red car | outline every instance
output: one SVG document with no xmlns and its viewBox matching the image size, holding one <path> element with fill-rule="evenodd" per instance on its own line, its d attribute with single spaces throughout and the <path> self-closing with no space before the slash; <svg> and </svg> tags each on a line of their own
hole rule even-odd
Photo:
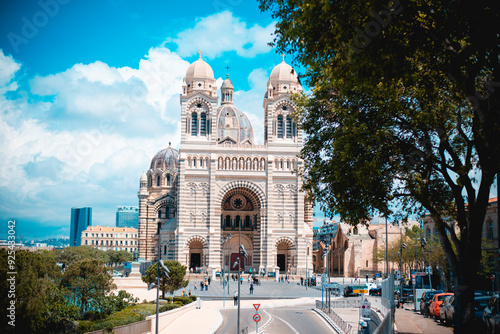
<svg viewBox="0 0 500 334">
<path fill-rule="evenodd" d="M 439 293 L 434 295 L 432 300 L 429 306 L 429 310 L 430 314 L 433 318 L 437 320 L 439 319 L 439 315 L 440 307 L 447 295 L 448 296 L 455 295 L 452 293 Z"/>
</svg>

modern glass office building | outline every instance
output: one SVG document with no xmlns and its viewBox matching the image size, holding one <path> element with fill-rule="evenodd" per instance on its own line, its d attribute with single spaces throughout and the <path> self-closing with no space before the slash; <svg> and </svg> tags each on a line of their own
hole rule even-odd
<svg viewBox="0 0 500 334">
<path fill-rule="evenodd" d="M 71 208 L 71 215 L 70 238 L 70 246 L 81 246 L 81 235 L 82 231 L 86 230 L 88 226 L 92 226 L 92 208 L 88 207 L 81 208 Z"/>
<path fill-rule="evenodd" d="M 138 229 L 139 208 L 134 206 L 120 206 L 117 208 L 116 217 L 116 227 L 129 227 Z"/>
</svg>

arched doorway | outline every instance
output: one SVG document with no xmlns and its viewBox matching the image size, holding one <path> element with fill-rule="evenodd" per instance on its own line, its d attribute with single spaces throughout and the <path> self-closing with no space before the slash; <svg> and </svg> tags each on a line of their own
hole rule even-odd
<svg viewBox="0 0 500 334">
<path fill-rule="evenodd" d="M 200 237 L 195 236 L 189 239 L 186 244 L 188 248 L 187 261 L 189 268 L 192 268 L 193 270 L 201 268 L 205 266 L 205 257 L 206 255 L 204 251 L 207 245 L 206 240 Z"/>
<path fill-rule="evenodd" d="M 293 241 L 289 238 L 284 237 L 278 239 L 276 243 L 276 248 L 277 252 L 276 259 L 276 265 L 279 269 L 280 273 L 285 274 L 290 273 L 293 267 L 295 266 L 294 261 L 294 246 Z"/>
<path fill-rule="evenodd" d="M 238 250 L 239 246 L 238 239 L 241 233 L 241 243 L 244 247 L 248 255 L 247 259 L 242 259 L 241 264 L 241 268 L 247 272 L 251 269 L 257 271 L 260 264 L 260 252 L 256 251 L 261 249 L 260 240 L 260 209 L 261 205 L 258 195 L 252 190 L 241 185 L 228 190 L 222 198 L 221 203 L 220 221 L 221 227 L 223 244 L 222 251 L 223 266 L 232 271 L 237 271 L 237 265 L 234 266 L 238 259 Z"/>
</svg>

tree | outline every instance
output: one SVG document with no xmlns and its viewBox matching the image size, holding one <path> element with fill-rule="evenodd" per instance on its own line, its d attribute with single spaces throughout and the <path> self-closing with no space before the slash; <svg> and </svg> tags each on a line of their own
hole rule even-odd
<svg viewBox="0 0 500 334">
<path fill-rule="evenodd" d="M 15 327 L 9 326 L 5 321 L 1 331 L 7 333 L 15 332 L 24 333 L 62 333 L 70 331 L 67 327 L 78 315 L 78 308 L 71 304 L 67 291 L 59 286 L 61 275 L 60 267 L 56 265 L 52 254 L 46 251 L 32 252 L 18 249 L 15 253 L 15 269 L 13 270 L 7 266 L 0 266 L 1 290 L 1 314 L 4 319 L 8 319 L 5 312 L 10 305 L 10 301 L 14 299 L 16 308 Z M 8 278 L 13 276 L 7 272 L 18 272 L 15 276 L 15 290 L 10 291 Z M 0 249 L 0 261 L 7 264 L 8 254 L 5 249 Z"/>
<path fill-rule="evenodd" d="M 109 261 L 108 253 L 93 247 L 87 246 L 80 246 L 76 247 L 66 247 L 63 249 L 54 251 L 54 259 L 59 263 L 63 263 L 66 267 L 76 262 L 86 259 L 97 259 L 104 263 L 110 262 Z"/>
<path fill-rule="evenodd" d="M 189 280 L 184 280 L 185 275 L 187 267 L 182 265 L 177 261 L 169 261 L 171 260 L 165 262 L 165 266 L 171 271 L 168 273 L 169 277 L 163 276 L 160 281 L 160 288 L 162 292 L 162 298 L 165 298 L 165 293 L 166 291 L 172 294 L 177 290 L 185 287 L 189 284 Z M 142 277 L 143 282 L 147 283 L 148 285 L 152 283 L 156 283 L 156 278 L 158 275 L 158 264 L 156 263 L 149 266 L 149 267 Z"/>
<path fill-rule="evenodd" d="M 338 213 L 347 223 L 356 224 L 381 213 L 398 219 L 405 215 L 429 213 L 435 222 L 439 240 L 455 278 L 455 332 L 468 333 L 473 331 L 474 290 L 481 256 L 481 233 L 492 184 L 500 168 L 500 46 L 499 3 L 492 0 L 435 2 L 409 1 L 347 1 L 261 0 L 261 10 L 270 10 L 277 19 L 275 44 L 279 50 L 293 54 L 297 62 L 307 69 L 305 80 L 312 88 L 312 95 L 300 97 L 297 101 L 304 130 L 307 134 L 302 154 L 305 164 L 304 174 L 306 186 L 330 214 Z M 456 234 L 452 225 L 444 217 L 452 217 L 457 222 L 460 234 Z M 391 212 L 396 206 L 404 212 Z"/>
<path fill-rule="evenodd" d="M 70 290 L 75 304 L 80 306 L 80 317 L 82 317 L 86 311 L 93 309 L 99 309 L 99 302 L 103 300 L 111 290 L 115 289 L 116 287 L 113 283 L 113 279 L 102 262 L 95 260 L 82 260 L 72 264 L 66 270 L 62 279 L 62 285 Z"/>
</svg>

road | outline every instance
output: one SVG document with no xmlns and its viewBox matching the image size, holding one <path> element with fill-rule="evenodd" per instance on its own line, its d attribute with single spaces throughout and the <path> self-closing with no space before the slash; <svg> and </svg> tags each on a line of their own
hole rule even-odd
<svg viewBox="0 0 500 334">
<path fill-rule="evenodd" d="M 313 311 L 314 304 L 300 306 L 265 309 L 258 309 L 262 319 L 259 323 L 259 333 L 264 334 L 268 333 L 279 334 L 320 333 L 335 333 L 332 329 L 317 313 Z M 219 334 L 235 333 L 237 325 L 237 310 L 231 309 L 229 310 L 220 310 L 223 317 L 223 323 L 216 333 Z M 241 309 L 240 328 L 248 327 L 248 333 L 255 332 L 256 328 L 255 322 L 251 319 L 255 313 L 255 309 Z"/>
<path fill-rule="evenodd" d="M 446 327 L 445 325 L 435 321 L 431 318 L 422 316 L 419 312 L 416 312 L 409 308 L 408 307 L 396 309 L 395 320 L 398 331 L 401 334 L 418 334 L 422 333 L 429 334 L 453 334 L 453 327 Z"/>
</svg>

